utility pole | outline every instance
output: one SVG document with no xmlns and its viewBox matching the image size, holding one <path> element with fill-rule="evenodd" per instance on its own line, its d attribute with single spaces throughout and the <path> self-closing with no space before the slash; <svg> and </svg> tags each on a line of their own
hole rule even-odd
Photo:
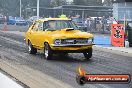
<svg viewBox="0 0 132 88">
<path fill-rule="evenodd" d="M 39 18 L 39 0 L 37 0 L 37 18 Z"/>
<path fill-rule="evenodd" d="M 21 10 L 22 6 L 21 0 L 20 1 L 20 18 L 21 16 L 22 8 Z"/>
<path fill-rule="evenodd" d="M 85 13 L 83 9 L 82 14 L 82 19 L 84 19 L 84 18 Z"/>
</svg>

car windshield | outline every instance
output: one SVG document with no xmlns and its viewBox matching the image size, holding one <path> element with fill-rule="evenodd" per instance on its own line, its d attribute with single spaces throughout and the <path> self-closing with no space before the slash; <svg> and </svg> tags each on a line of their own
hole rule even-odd
<svg viewBox="0 0 132 88">
<path fill-rule="evenodd" d="M 74 24 L 75 23 L 70 20 L 57 20 L 55 21 L 48 21 L 47 24 L 48 22 L 48 27 L 47 28 L 43 27 L 46 29 L 48 28 L 48 30 L 61 30 L 59 29 L 69 28 L 78 29 L 78 27 Z"/>
</svg>

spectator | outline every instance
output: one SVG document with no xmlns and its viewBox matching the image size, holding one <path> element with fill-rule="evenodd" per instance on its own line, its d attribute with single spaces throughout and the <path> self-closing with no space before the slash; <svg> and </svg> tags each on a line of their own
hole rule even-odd
<svg viewBox="0 0 132 88">
<path fill-rule="evenodd" d="M 100 31 L 100 27 L 101 25 L 99 17 L 97 17 L 96 20 L 96 27 L 97 31 Z"/>
<path fill-rule="evenodd" d="M 113 19 L 110 15 L 107 22 L 109 26 L 109 30 L 111 30 L 111 26 L 113 21 Z"/>
<path fill-rule="evenodd" d="M 106 31 L 107 20 L 104 15 L 102 19 L 102 23 L 103 25 L 102 26 L 103 32 Z"/>
<path fill-rule="evenodd" d="M 87 31 L 91 31 L 91 27 L 92 23 L 91 17 L 90 17 L 86 19 L 85 23 L 87 26 Z"/>
<path fill-rule="evenodd" d="M 113 22 L 113 24 L 118 24 L 118 23 L 114 17 Z"/>
</svg>

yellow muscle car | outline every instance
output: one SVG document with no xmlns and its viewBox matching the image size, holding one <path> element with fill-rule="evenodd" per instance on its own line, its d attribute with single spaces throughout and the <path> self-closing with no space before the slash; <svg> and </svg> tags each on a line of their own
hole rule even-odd
<svg viewBox="0 0 132 88">
<path fill-rule="evenodd" d="M 26 42 L 28 45 L 28 49 L 30 54 L 36 54 L 37 52 L 37 50 L 43 50 L 44 52 L 45 59 L 47 59 L 47 60 L 52 58 L 53 54 L 58 53 L 68 54 L 69 53 L 83 53 L 86 59 L 88 59 L 92 57 L 92 53 L 93 39 L 93 35 L 89 33 L 80 31 L 74 23 L 74 22 L 70 21 L 72 20 L 68 18 L 47 18 L 43 19 L 39 19 L 34 22 L 26 33 L 25 38 Z"/>
</svg>

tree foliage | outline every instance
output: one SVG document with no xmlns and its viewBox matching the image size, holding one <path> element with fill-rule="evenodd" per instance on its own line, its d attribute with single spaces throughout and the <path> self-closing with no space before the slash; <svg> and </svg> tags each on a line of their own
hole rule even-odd
<svg viewBox="0 0 132 88">
<path fill-rule="evenodd" d="M 18 16 L 19 16 L 20 2 L 20 0 L 0 0 L 0 13 L 7 15 Z M 37 5 L 37 0 L 21 0 L 22 2 L 22 11 L 25 12 L 26 8 L 29 7 L 36 7 Z M 49 7 L 50 5 L 50 1 L 52 0 L 40 0 L 40 6 L 43 7 Z"/>
<path fill-rule="evenodd" d="M 18 11 L 19 5 L 18 7 L 19 1 L 17 0 L 0 0 L 1 5 L 0 3 L 1 11 L 2 13 L 6 15 L 10 14 L 8 13 L 13 13 L 18 14 L 17 9 Z"/>
<path fill-rule="evenodd" d="M 20 4 L 20 0 L 0 0 L 0 15 L 1 13 L 10 16 L 8 15 L 15 16 L 19 16 Z M 53 7 L 57 6 L 66 5 L 68 1 L 68 0 L 40 0 L 40 7 Z M 73 0 L 73 4 L 76 5 L 89 5 L 89 6 L 93 5 L 97 6 L 98 5 L 102 5 L 102 0 Z M 36 7 L 37 5 L 37 0 L 21 0 L 22 2 L 22 13 L 27 13 L 25 12 L 26 8 L 31 7 Z"/>
<path fill-rule="evenodd" d="M 73 4 L 76 5 L 84 5 L 85 4 L 85 0 L 73 0 Z"/>
<path fill-rule="evenodd" d="M 103 5 L 106 6 L 112 6 L 113 5 L 112 1 L 114 0 L 104 0 L 104 1 Z"/>
<path fill-rule="evenodd" d="M 73 0 L 73 4 L 76 5 L 80 5 L 93 6 L 97 6 L 98 4 L 98 6 L 102 5 L 102 0 Z"/>
<path fill-rule="evenodd" d="M 52 0 L 50 6 L 53 7 L 64 5 L 68 4 L 67 3 L 67 0 Z"/>
</svg>

